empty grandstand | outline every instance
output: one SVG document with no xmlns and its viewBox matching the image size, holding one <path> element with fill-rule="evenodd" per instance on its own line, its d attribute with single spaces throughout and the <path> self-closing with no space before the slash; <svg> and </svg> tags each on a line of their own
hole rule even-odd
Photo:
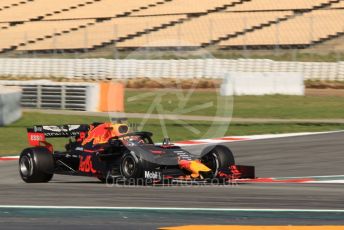
<svg viewBox="0 0 344 230">
<path fill-rule="evenodd" d="M 292 45 L 299 46 L 306 46 L 326 40 L 330 37 L 339 35 L 343 33 L 344 11 L 339 9 L 333 9 L 329 10 L 318 10 L 302 15 L 297 15 L 289 20 L 275 25 L 263 28 L 259 30 L 246 33 L 231 39 L 220 42 L 220 46 L 224 47 L 243 46 L 243 41 L 245 41 L 246 45 L 253 46 L 272 46 L 278 45 L 283 47 Z"/>
<path fill-rule="evenodd" d="M 176 47 L 183 48 L 214 47 L 222 49 L 270 49 L 277 46 L 281 48 L 291 47 L 300 49 L 305 48 L 334 39 L 340 38 L 344 33 L 344 0 L 187 0 L 62 0 L 58 1 L 40 0 L 1 0 L 0 5 L 0 53 L 9 53 L 15 51 L 36 52 L 68 51 L 68 52 L 92 50 L 113 45 L 121 49 L 134 49 L 138 47 L 171 48 Z"/>
</svg>

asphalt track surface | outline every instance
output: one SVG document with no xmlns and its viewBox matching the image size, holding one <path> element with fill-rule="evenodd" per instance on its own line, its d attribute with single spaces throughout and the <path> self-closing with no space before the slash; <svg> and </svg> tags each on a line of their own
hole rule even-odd
<svg viewBox="0 0 344 230">
<path fill-rule="evenodd" d="M 128 186 L 107 186 L 92 178 L 60 176 L 56 175 L 50 183 L 44 184 L 24 184 L 18 176 L 17 162 L 0 162 L 0 205 L 79 206 L 133 207 L 170 207 L 193 208 L 232 208 L 265 209 L 329 209 L 344 210 L 344 184 L 245 184 L 234 186 L 156 186 L 152 187 Z M 344 225 L 344 213 L 330 213 L 324 212 L 314 213 L 238 211 L 226 212 L 147 210 L 113 210 L 109 211 L 99 210 L 35 210 L 0 208 L 0 229 L 7 229 L 40 229 L 140 229 L 154 229 L 158 227 L 188 224 L 247 224 L 284 225 L 288 224 L 315 225 Z M 257 177 L 272 177 L 344 175 L 344 132 L 240 142 L 225 143 L 235 154 L 237 164 L 255 165 Z M 205 146 L 194 146 L 187 148 L 194 153 L 198 152 Z"/>
</svg>

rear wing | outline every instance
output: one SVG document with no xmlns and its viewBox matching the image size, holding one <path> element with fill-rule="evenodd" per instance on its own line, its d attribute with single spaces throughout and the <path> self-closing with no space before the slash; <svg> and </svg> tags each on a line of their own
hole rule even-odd
<svg viewBox="0 0 344 230">
<path fill-rule="evenodd" d="M 47 126 L 37 125 L 31 128 L 27 128 L 28 138 L 29 144 L 33 146 L 39 146 L 41 142 L 45 142 L 46 138 L 61 137 L 70 137 L 85 136 L 89 129 L 90 129 L 90 125 L 82 124 L 78 125 L 63 125 Z"/>
</svg>

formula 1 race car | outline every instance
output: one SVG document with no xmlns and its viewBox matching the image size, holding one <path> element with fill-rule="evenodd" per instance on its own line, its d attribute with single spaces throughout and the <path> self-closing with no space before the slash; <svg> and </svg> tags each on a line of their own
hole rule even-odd
<svg viewBox="0 0 344 230">
<path fill-rule="evenodd" d="M 19 170 L 21 178 L 28 183 L 40 183 L 50 181 L 54 174 L 76 175 L 96 177 L 104 182 L 113 181 L 117 183 L 158 183 L 176 181 L 202 181 L 206 182 L 217 181 L 227 181 L 240 178 L 254 178 L 254 166 L 236 166 L 231 150 L 223 145 L 207 146 L 198 155 L 194 155 L 178 146 L 171 144 L 169 138 L 165 138 L 162 144 L 153 144 L 151 132 L 135 131 L 130 132 L 127 124 L 120 120 L 117 122 L 95 123 L 88 125 L 83 124 L 77 125 L 45 126 L 40 125 L 28 129 L 28 137 L 31 147 L 23 150 L 19 159 Z M 68 137 L 69 141 L 65 146 L 65 151 L 57 151 L 45 139 L 55 137 Z"/>
</svg>

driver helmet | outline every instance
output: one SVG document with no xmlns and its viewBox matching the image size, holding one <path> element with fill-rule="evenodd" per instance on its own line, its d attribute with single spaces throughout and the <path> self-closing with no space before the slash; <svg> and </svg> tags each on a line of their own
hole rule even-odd
<svg viewBox="0 0 344 230">
<path fill-rule="evenodd" d="M 127 140 L 128 144 L 131 145 L 136 145 L 143 144 L 144 142 L 140 136 L 129 136 Z"/>
</svg>

